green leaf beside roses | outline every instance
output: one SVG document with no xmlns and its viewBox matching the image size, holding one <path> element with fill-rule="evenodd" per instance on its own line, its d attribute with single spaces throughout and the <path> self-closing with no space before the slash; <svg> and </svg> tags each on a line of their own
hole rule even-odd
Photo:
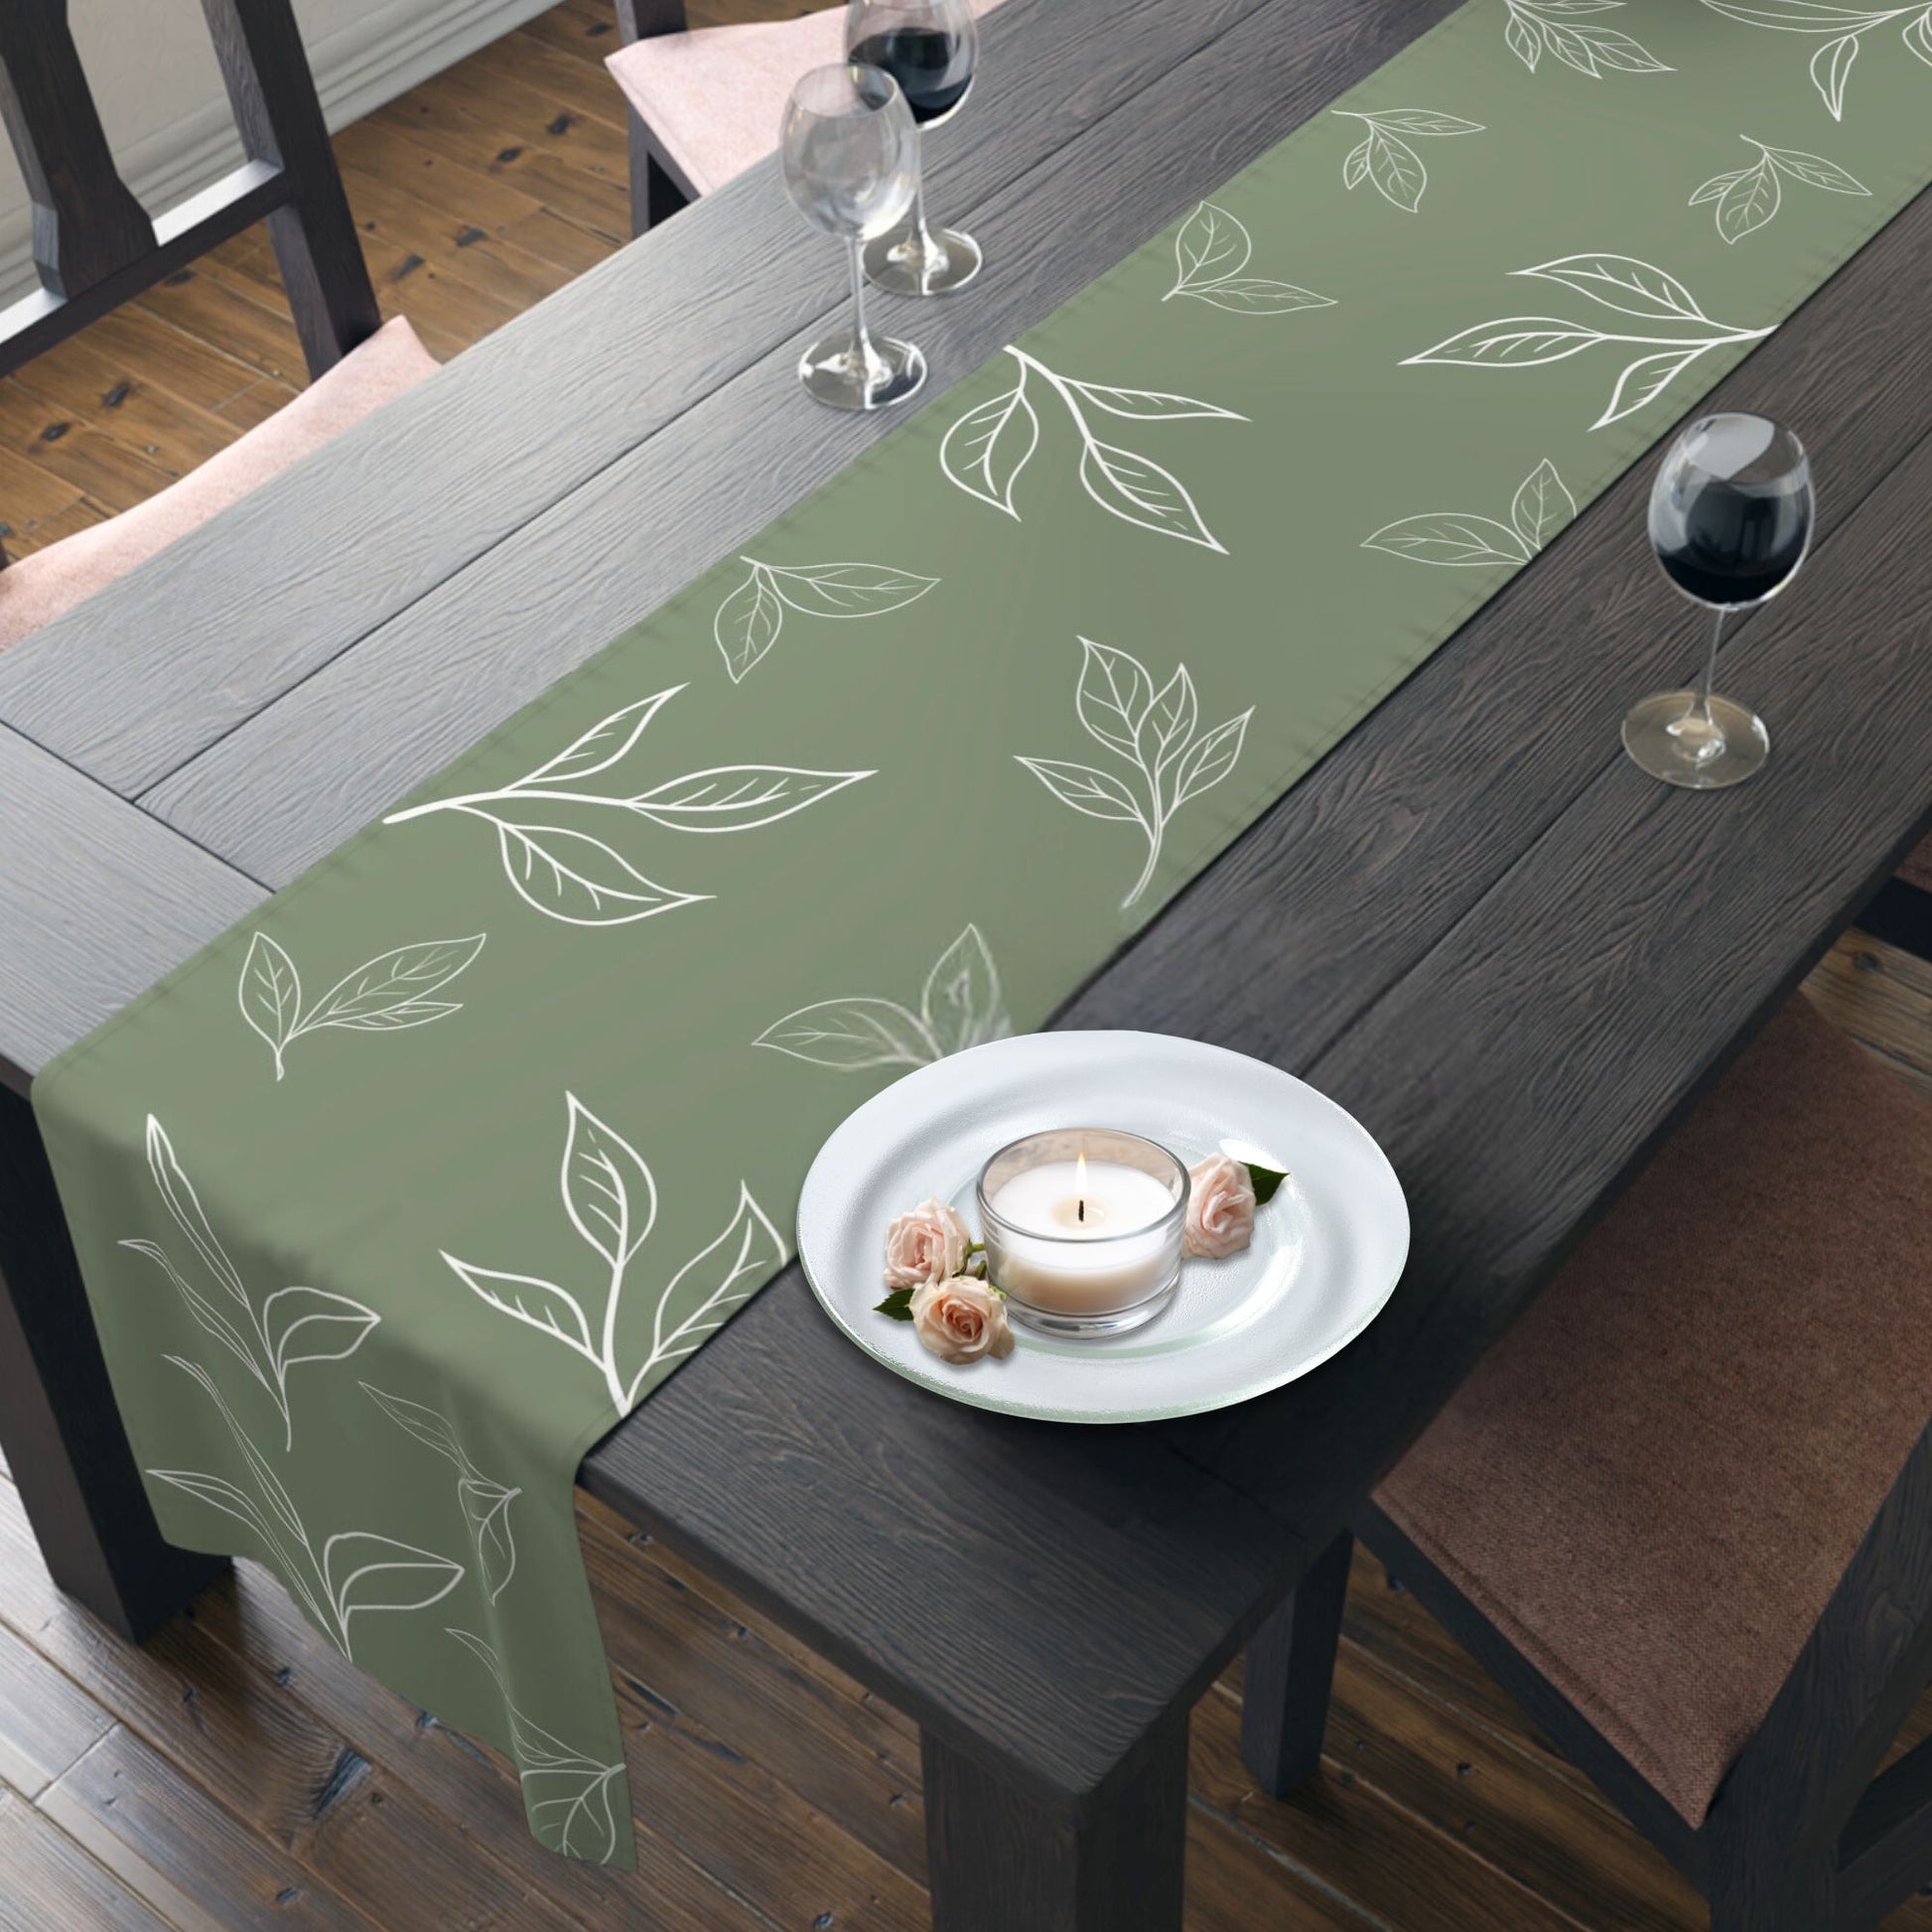
<svg viewBox="0 0 1932 1932">
<path fill-rule="evenodd" d="M 1257 1205 L 1264 1205 L 1270 1201 L 1288 1176 L 1286 1173 L 1276 1171 L 1250 1163 L 1244 1163 L 1251 1178 Z"/>
<path fill-rule="evenodd" d="M 913 1291 L 907 1287 L 891 1292 L 882 1303 L 876 1305 L 876 1311 L 895 1319 L 908 1321 L 914 1318 L 910 1305 Z"/>
</svg>

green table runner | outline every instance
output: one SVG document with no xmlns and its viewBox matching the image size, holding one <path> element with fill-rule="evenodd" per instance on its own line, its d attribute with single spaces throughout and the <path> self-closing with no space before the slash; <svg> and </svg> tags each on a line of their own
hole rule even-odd
<svg viewBox="0 0 1932 1932">
<path fill-rule="evenodd" d="M 124 1418 L 166 1535 L 268 1563 L 326 1636 L 408 1698 L 515 1754 L 534 1831 L 561 1853 L 619 1863 L 632 1856 L 621 1742 L 572 1520 L 580 1456 L 779 1269 L 804 1169 L 838 1119 L 903 1069 L 1042 1019 L 1101 959 L 1294 781 L 1932 177 L 1932 7 L 1829 6 L 1810 0 L 1474 0 L 1100 281 L 59 1061 L 34 1090 Z"/>
</svg>

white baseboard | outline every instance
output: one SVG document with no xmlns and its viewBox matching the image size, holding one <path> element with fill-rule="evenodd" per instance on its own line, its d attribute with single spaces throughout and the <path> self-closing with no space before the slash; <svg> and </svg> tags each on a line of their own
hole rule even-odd
<svg viewBox="0 0 1932 1932">
<path fill-rule="evenodd" d="M 337 131 L 545 10 L 552 0 L 386 0 L 353 24 L 318 41 L 308 50 L 328 126 Z M 209 185 L 241 162 L 241 150 L 225 97 L 219 95 L 119 156 L 122 178 L 151 213 L 158 213 Z M 31 255 L 31 210 L 25 205 L 0 214 L 0 307 L 33 292 L 38 282 Z"/>
</svg>

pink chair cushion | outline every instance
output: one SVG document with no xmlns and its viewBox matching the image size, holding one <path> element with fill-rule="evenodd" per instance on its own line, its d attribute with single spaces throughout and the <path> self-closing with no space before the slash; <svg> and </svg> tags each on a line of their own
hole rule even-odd
<svg viewBox="0 0 1932 1932">
<path fill-rule="evenodd" d="M 1798 999 L 1791 1000 L 1671 1140 L 1529 1311 L 1481 1363 L 1376 1494 L 1383 1511 L 1690 1824 L 1700 1824 L 1736 1754 L 1759 1726 L 1932 1411 L 1932 1108 Z"/>
<path fill-rule="evenodd" d="M 783 108 L 798 77 L 813 68 L 838 62 L 844 54 L 845 9 L 835 7 L 786 22 L 733 25 L 645 39 L 620 50 L 606 61 L 632 106 L 699 195 L 710 194 L 776 150 Z M 988 13 L 1000 0 L 971 0 L 976 14 Z"/>
<path fill-rule="evenodd" d="M 137 506 L 11 563 L 0 575 L 0 649 L 16 644 L 435 371 L 438 366 L 404 318 L 390 321 L 281 410 L 161 492 Z"/>
<path fill-rule="evenodd" d="M 1901 867 L 1898 876 L 1901 880 L 1924 891 L 1932 892 L 1932 838 L 1916 848 Z"/>
</svg>

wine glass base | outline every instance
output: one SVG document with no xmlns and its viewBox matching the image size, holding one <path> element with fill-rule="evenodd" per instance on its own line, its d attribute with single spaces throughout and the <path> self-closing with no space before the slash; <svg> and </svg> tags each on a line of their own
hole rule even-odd
<svg viewBox="0 0 1932 1932">
<path fill-rule="evenodd" d="M 1713 695 L 1708 726 L 1697 714 L 1698 693 L 1692 689 L 1655 693 L 1634 706 L 1623 721 L 1622 740 L 1629 757 L 1650 775 L 1682 788 L 1717 789 L 1742 782 L 1760 770 L 1770 755 L 1768 728 L 1746 706 Z"/>
<path fill-rule="evenodd" d="M 872 337 L 870 357 L 864 354 L 856 332 L 848 328 L 822 338 L 806 350 L 799 364 L 799 379 L 809 395 L 828 407 L 850 411 L 876 411 L 907 399 L 922 387 L 927 373 L 925 359 L 916 345 L 890 338 Z"/>
<path fill-rule="evenodd" d="M 874 238 L 865 247 L 864 260 L 867 277 L 877 287 L 888 292 L 920 296 L 935 296 L 952 292 L 975 280 L 984 264 L 981 250 L 972 237 L 954 229 L 938 229 L 923 236 L 907 225 Z"/>
</svg>

